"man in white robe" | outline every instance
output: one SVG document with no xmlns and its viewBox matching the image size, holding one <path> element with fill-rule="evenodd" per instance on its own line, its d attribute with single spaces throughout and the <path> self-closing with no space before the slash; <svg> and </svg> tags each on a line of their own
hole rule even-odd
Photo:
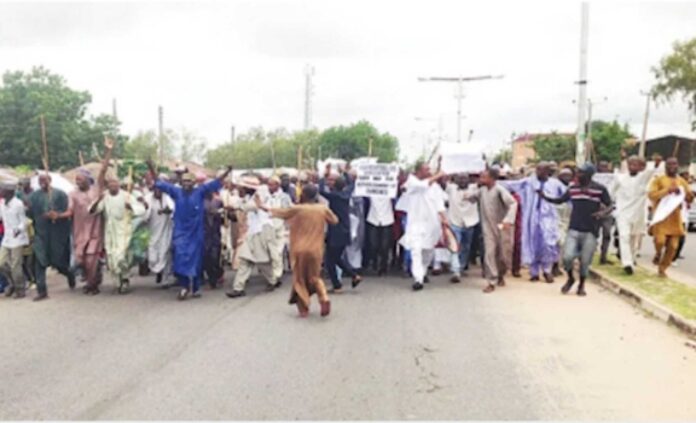
<svg viewBox="0 0 696 423">
<path fill-rule="evenodd" d="M 653 167 L 646 170 L 644 160 L 636 156 L 632 156 L 624 163 L 628 166 L 622 166 L 622 173 L 617 174 L 612 185 L 609 189 L 611 195 L 614 200 L 616 209 L 615 213 L 617 226 L 619 234 L 619 247 L 622 265 L 625 273 L 631 275 L 636 261 L 636 255 L 639 250 L 640 239 L 646 231 L 646 207 L 648 199 L 647 192 L 649 184 L 655 174 L 663 169 L 659 162 Z"/>
<path fill-rule="evenodd" d="M 158 189 L 154 187 L 154 191 L 148 195 L 147 202 L 149 206 L 147 214 L 147 218 L 150 234 L 148 249 L 148 264 L 151 271 L 156 274 L 156 282 L 159 284 L 170 273 L 171 257 L 171 248 L 173 228 L 173 214 L 175 206 L 173 201 L 169 196 Z"/>
<path fill-rule="evenodd" d="M 419 291 L 427 281 L 427 269 L 433 259 L 435 247 L 443 233 L 442 226 L 447 224 L 447 220 L 440 190 L 433 185 L 444 174 L 440 173 L 432 175 L 429 167 L 426 163 L 420 162 L 416 164 L 415 173 L 409 176 L 405 184 L 405 192 L 401 197 L 396 209 L 405 211 L 407 215 L 405 232 L 399 243 L 411 252 L 411 270 L 414 280 L 412 287 L 414 291 Z"/>
</svg>

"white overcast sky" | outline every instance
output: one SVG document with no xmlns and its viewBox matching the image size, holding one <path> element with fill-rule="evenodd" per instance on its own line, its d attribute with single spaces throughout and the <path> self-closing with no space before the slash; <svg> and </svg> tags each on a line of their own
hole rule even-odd
<svg viewBox="0 0 696 423">
<path fill-rule="evenodd" d="M 316 68 L 313 122 L 319 129 L 366 119 L 401 139 L 402 152 L 412 158 L 421 153 L 420 142 L 437 127 L 437 117 L 442 115 L 445 136 L 452 141 L 456 136 L 454 87 L 444 83 L 418 83 L 417 76 L 504 74 L 505 79 L 468 84 L 463 105 L 463 132 L 491 149 L 497 149 L 515 133 L 556 130 L 573 131 L 575 126 L 579 54 L 580 4 L 575 2 L 515 2 L 310 0 L 258 1 L 170 2 L 0 3 L 0 71 L 27 69 L 40 64 L 64 76 L 72 87 L 91 91 L 94 100 L 89 113 L 110 113 L 112 98 L 117 98 L 119 117 L 127 134 L 157 127 L 157 105 L 164 105 L 166 127 L 193 129 L 213 146 L 228 140 L 232 123 L 240 133 L 251 127 L 302 129 L 303 121 L 304 84 L 303 67 L 309 62 Z M 594 118 L 628 122 L 635 135 L 640 135 L 645 100 L 638 92 L 652 85 L 651 66 L 670 50 L 673 41 L 696 37 L 696 3 L 590 3 L 589 67 L 589 98 L 609 100 L 595 107 Z M 653 109 L 648 136 L 672 133 L 690 136 L 686 107 L 680 103 Z M 433 119 L 418 122 L 415 117 Z"/>
</svg>

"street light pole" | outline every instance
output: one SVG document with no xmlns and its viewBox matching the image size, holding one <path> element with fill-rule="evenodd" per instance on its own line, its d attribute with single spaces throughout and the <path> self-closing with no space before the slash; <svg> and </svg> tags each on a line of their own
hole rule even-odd
<svg viewBox="0 0 696 423">
<path fill-rule="evenodd" d="M 581 8 L 580 64 L 578 85 L 579 85 L 577 126 L 576 141 L 576 165 L 580 166 L 584 164 L 586 157 L 585 144 L 586 140 L 585 127 L 585 107 L 587 99 L 587 57 L 588 35 L 589 7 L 588 2 L 583 2 Z"/>
<path fill-rule="evenodd" d="M 645 156 L 646 139 L 647 135 L 647 130 L 649 115 L 651 99 L 652 94 L 650 91 L 646 92 L 641 91 L 641 95 L 646 96 L 646 106 L 644 116 L 643 126 L 641 140 L 639 148 L 639 157 L 644 158 Z"/>
<path fill-rule="evenodd" d="M 461 102 L 463 97 L 463 83 L 466 82 L 483 80 L 494 79 L 503 79 L 503 75 L 487 75 L 483 76 L 465 77 L 460 76 L 456 77 L 419 77 L 418 82 L 456 82 L 457 84 L 457 142 L 461 142 L 461 121 L 463 117 L 462 114 L 462 106 Z"/>
</svg>

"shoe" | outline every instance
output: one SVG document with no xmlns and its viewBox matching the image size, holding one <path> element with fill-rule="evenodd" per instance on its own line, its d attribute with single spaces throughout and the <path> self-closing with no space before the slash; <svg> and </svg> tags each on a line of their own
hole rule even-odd
<svg viewBox="0 0 696 423">
<path fill-rule="evenodd" d="M 327 302 L 320 302 L 320 313 L 321 317 L 325 317 L 329 315 L 331 309 L 331 305 L 330 301 L 325 301 Z"/>
<path fill-rule="evenodd" d="M 430 282 L 429 277 L 427 276 L 425 276 L 423 282 L 425 284 L 431 283 Z"/>
<path fill-rule="evenodd" d="M 552 275 L 555 277 L 560 277 L 562 274 L 562 272 L 558 263 L 555 263 L 552 268 Z"/>
<path fill-rule="evenodd" d="M 504 277 L 503 278 L 502 276 L 498 278 L 497 286 L 502 287 L 504 287 L 506 284 Z"/>
<path fill-rule="evenodd" d="M 362 277 L 359 275 L 357 275 L 352 278 L 351 286 L 353 289 L 357 287 L 362 281 Z"/>
<path fill-rule="evenodd" d="M 226 293 L 227 297 L 231 298 L 235 298 L 242 297 L 246 295 L 245 291 L 241 290 L 243 291 L 232 290 L 234 291 L 228 292 Z"/>
<path fill-rule="evenodd" d="M 10 297 L 15 293 L 15 289 L 14 286 L 8 286 L 4 292 L 6 297 Z"/>
<path fill-rule="evenodd" d="M 512 275 L 515 278 L 521 278 L 522 276 L 520 272 L 513 272 Z"/>
<path fill-rule="evenodd" d="M 482 291 L 485 293 L 491 293 L 495 290 L 495 286 L 494 285 L 489 283 Z"/>
<path fill-rule="evenodd" d="M 16 299 L 20 299 L 25 298 L 26 295 L 25 292 L 21 291 L 19 291 L 15 293 L 13 298 Z"/>
<path fill-rule="evenodd" d="M 95 287 L 85 294 L 92 296 L 98 295 L 100 292 L 99 288 L 97 287 Z"/>
<path fill-rule="evenodd" d="M 188 296 L 189 292 L 188 289 L 184 288 L 182 288 L 179 293 L 177 298 L 178 298 L 179 301 L 181 301 L 185 300 Z"/>
<path fill-rule="evenodd" d="M 586 279 L 582 278 L 580 279 L 580 283 L 578 287 L 577 294 L 579 296 L 585 296 L 587 295 L 585 290 L 584 288 L 585 280 Z"/>
<path fill-rule="evenodd" d="M 438 276 L 442 274 L 443 272 L 443 270 L 441 269 L 433 269 L 431 272 L 432 275 L 434 276 Z"/>
<path fill-rule="evenodd" d="M 554 279 L 552 275 L 548 273 L 544 273 L 543 276 L 546 283 L 553 283 L 554 281 Z"/>
<path fill-rule="evenodd" d="M 601 257 L 600 260 L 600 265 L 605 265 L 609 264 L 609 262 L 606 257 Z"/>
<path fill-rule="evenodd" d="M 450 280 L 451 283 L 460 283 L 461 281 L 460 277 L 456 275 L 455 275 L 451 277 Z"/>
<path fill-rule="evenodd" d="M 533 276 L 528 280 L 531 282 L 536 282 L 540 281 L 540 280 L 539 276 Z"/>
<path fill-rule="evenodd" d="M 265 287 L 266 292 L 273 292 L 275 290 L 276 286 L 275 284 L 270 284 Z"/>
<path fill-rule="evenodd" d="M 194 291 L 192 295 L 192 298 L 201 298 L 202 295 L 200 290 L 196 290 L 198 291 Z"/>
<path fill-rule="evenodd" d="M 629 275 L 633 275 L 634 274 L 633 267 L 631 266 L 625 266 L 623 269 L 625 274 Z"/>
<path fill-rule="evenodd" d="M 68 277 L 68 283 L 69 287 L 71 290 L 75 289 L 76 285 L 75 276 L 72 274 L 71 273 Z"/>
<path fill-rule="evenodd" d="M 417 282 L 415 282 L 412 286 L 413 291 L 418 291 L 422 290 L 424 286 L 423 283 Z"/>
<path fill-rule="evenodd" d="M 45 300 L 49 298 L 48 296 L 49 295 L 45 293 L 43 294 L 39 294 L 35 297 L 34 297 L 33 301 L 36 302 Z"/>
<path fill-rule="evenodd" d="M 652 263 L 655 265 L 659 265 L 659 264 L 661 260 L 661 256 L 660 254 L 656 254 L 653 259 Z"/>
<path fill-rule="evenodd" d="M 156 283 L 159 284 L 161 283 L 163 279 L 163 275 L 161 271 L 160 273 L 157 273 L 156 278 Z"/>
<path fill-rule="evenodd" d="M 574 284 L 575 281 L 572 275 L 570 275 L 567 281 L 563 286 L 561 290 L 562 294 L 567 294 L 570 290 Z"/>
</svg>

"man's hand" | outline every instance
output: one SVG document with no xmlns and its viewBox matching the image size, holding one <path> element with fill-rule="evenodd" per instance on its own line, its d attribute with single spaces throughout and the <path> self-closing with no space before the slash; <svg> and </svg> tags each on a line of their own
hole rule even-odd
<svg viewBox="0 0 696 423">
<path fill-rule="evenodd" d="M 502 225 L 502 230 L 507 231 L 513 228 L 513 226 L 512 224 L 507 222 L 503 222 Z"/>
<path fill-rule="evenodd" d="M 15 229 L 14 232 L 14 236 L 15 238 L 19 237 L 19 236 L 21 232 L 19 229 Z"/>
<path fill-rule="evenodd" d="M 677 194 L 680 192 L 679 187 L 676 182 L 673 181 L 669 191 L 670 194 Z"/>
<path fill-rule="evenodd" d="M 106 135 L 105 134 L 104 141 L 104 147 L 108 150 L 113 150 L 115 142 L 112 138 Z"/>
</svg>

